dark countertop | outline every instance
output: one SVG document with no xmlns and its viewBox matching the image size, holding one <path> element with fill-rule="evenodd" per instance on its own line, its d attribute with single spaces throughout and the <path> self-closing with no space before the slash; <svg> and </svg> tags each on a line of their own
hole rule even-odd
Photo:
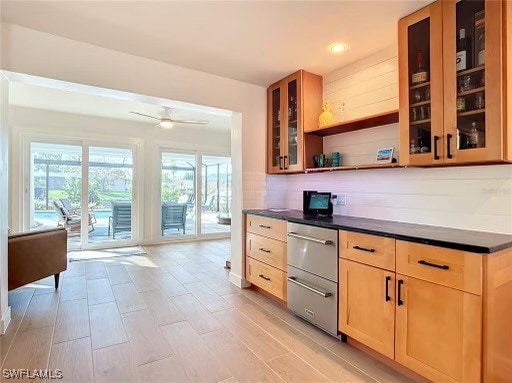
<svg viewBox="0 0 512 383">
<path fill-rule="evenodd" d="M 305 218 L 301 210 L 289 210 L 281 212 L 276 212 L 269 210 L 243 210 L 244 213 L 285 220 L 291 222 L 328 228 L 352 231 L 369 234 L 379 235 L 407 241 L 477 253 L 491 253 L 512 247 L 512 235 L 465 230 L 433 226 L 406 223 L 348 216 L 335 215 L 331 218 Z"/>
</svg>

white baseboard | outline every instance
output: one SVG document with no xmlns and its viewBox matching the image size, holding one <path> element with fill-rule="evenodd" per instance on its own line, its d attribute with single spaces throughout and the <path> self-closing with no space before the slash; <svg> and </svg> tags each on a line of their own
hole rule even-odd
<svg viewBox="0 0 512 383">
<path fill-rule="evenodd" d="M 248 281 L 244 279 L 240 276 L 235 274 L 232 272 L 230 272 L 229 275 L 229 281 L 236 286 L 240 288 L 246 288 L 251 286 L 251 285 Z"/>
<path fill-rule="evenodd" d="M 9 324 L 11 320 L 11 308 L 9 305 L 3 314 L 2 317 L 0 321 L 0 334 L 3 335 L 7 330 Z"/>
</svg>

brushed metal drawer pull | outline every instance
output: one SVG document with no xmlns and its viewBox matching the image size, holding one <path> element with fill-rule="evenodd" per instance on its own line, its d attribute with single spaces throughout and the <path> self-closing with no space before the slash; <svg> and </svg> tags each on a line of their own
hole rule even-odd
<svg viewBox="0 0 512 383">
<path fill-rule="evenodd" d="M 359 250 L 367 252 L 370 252 L 373 253 L 377 251 L 374 249 L 365 248 L 358 246 L 353 246 L 353 249 Z"/>
<path fill-rule="evenodd" d="M 289 237 L 300 239 L 317 243 L 324 245 L 332 245 L 334 242 L 331 240 L 327 240 L 311 237 L 295 233 L 296 232 L 291 232 L 287 233 L 288 238 Z"/>
<path fill-rule="evenodd" d="M 259 277 L 267 281 L 271 281 L 271 278 L 267 277 L 262 274 L 259 274 Z"/>
<path fill-rule="evenodd" d="M 260 224 L 259 227 L 262 228 L 267 229 L 271 229 L 271 226 L 265 225 Z"/>
<path fill-rule="evenodd" d="M 302 282 L 298 281 L 296 277 L 289 277 L 286 279 L 290 282 L 302 287 L 319 295 L 326 298 L 332 296 L 332 293 L 319 290 L 306 284 Z"/>
<path fill-rule="evenodd" d="M 270 250 L 263 248 L 259 248 L 260 251 L 267 253 L 271 253 L 271 250 Z"/>
<path fill-rule="evenodd" d="M 418 263 L 419 264 L 427 266 L 441 269 L 445 270 L 449 270 L 449 266 L 447 265 L 441 265 L 428 262 L 424 260 L 419 260 Z"/>
</svg>

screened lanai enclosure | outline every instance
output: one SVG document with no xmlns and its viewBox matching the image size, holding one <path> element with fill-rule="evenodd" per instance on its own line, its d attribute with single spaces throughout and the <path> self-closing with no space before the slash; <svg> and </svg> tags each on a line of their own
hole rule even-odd
<svg viewBox="0 0 512 383">
<path fill-rule="evenodd" d="M 84 147 L 80 145 L 66 145 L 32 142 L 30 148 L 31 162 L 30 199 L 28 217 L 31 229 L 62 226 L 68 230 L 69 243 L 77 247 L 84 243 L 93 244 L 101 242 L 132 241 L 133 227 L 137 224 L 132 204 L 134 184 L 134 157 L 132 148 L 87 146 L 86 164 L 83 155 Z M 195 153 L 177 153 L 162 151 L 161 157 L 161 229 L 158 234 L 164 237 L 195 237 L 199 235 L 230 232 L 231 164 L 229 157 L 200 155 Z M 86 171 L 88 184 L 83 186 L 83 175 Z M 82 199 L 83 192 L 88 198 Z M 149 174 L 151 170 L 145 169 Z"/>
</svg>

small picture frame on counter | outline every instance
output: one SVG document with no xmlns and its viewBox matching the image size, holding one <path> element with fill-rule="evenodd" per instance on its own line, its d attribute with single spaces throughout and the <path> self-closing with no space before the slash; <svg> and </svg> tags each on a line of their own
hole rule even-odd
<svg viewBox="0 0 512 383">
<path fill-rule="evenodd" d="M 375 163 L 378 164 L 385 164 L 392 163 L 393 161 L 393 156 L 394 148 L 381 148 L 377 151 Z"/>
</svg>

